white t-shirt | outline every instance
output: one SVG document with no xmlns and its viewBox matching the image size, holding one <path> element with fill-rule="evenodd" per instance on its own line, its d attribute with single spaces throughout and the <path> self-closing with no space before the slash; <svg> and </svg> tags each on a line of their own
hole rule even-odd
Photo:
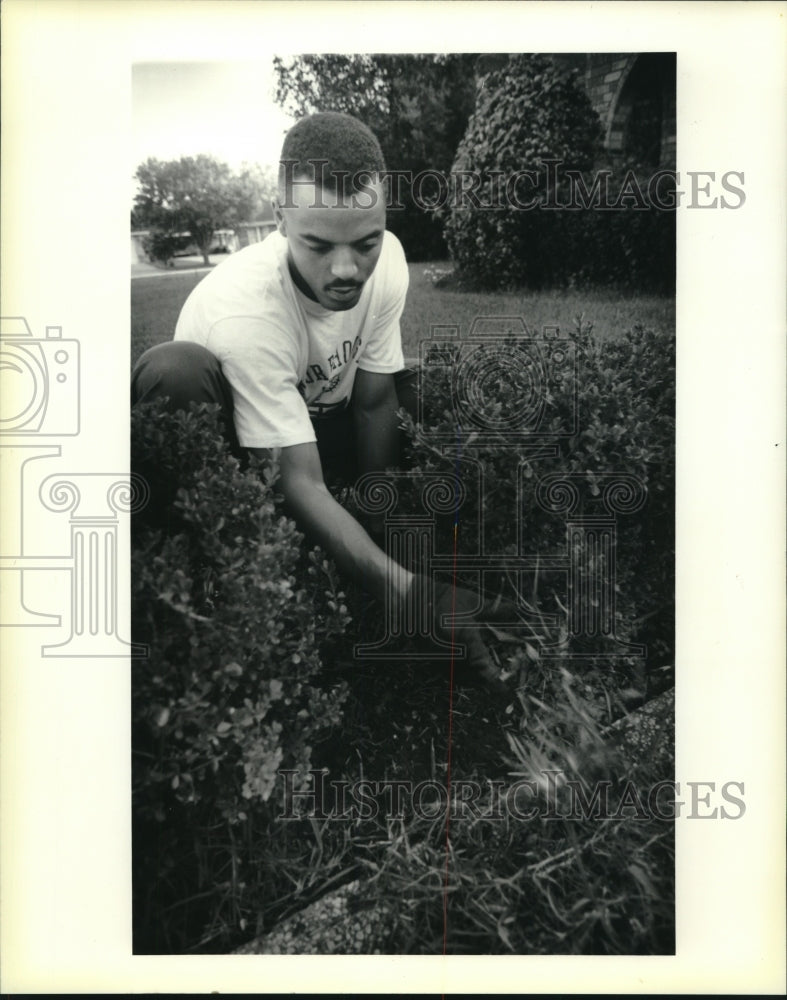
<svg viewBox="0 0 787 1000">
<path fill-rule="evenodd" d="M 238 251 L 208 274 L 193 290 L 184 305 L 176 326 L 175 339 L 198 342 L 216 356 L 233 391 L 236 430 L 241 447 L 275 448 L 316 441 L 311 419 L 333 414 L 348 406 L 357 367 L 372 373 L 394 373 L 404 367 L 399 323 L 405 300 L 409 277 L 402 246 L 393 234 L 385 232 L 380 257 L 354 308 L 332 312 L 305 296 L 293 283 L 287 263 L 287 240 L 275 231 L 263 241 Z"/>
</svg>

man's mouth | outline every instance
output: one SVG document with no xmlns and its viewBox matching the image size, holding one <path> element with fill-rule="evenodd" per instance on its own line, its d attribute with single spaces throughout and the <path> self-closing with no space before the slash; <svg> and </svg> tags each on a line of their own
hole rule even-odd
<svg viewBox="0 0 787 1000">
<path fill-rule="evenodd" d="M 359 294 L 362 286 L 357 284 L 351 285 L 335 285 L 327 287 L 328 294 L 337 299 L 346 300 L 351 299 Z"/>
</svg>

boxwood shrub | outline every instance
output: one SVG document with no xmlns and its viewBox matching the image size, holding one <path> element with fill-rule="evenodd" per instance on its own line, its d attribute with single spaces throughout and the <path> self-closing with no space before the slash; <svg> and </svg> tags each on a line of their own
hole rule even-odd
<svg viewBox="0 0 787 1000">
<path fill-rule="evenodd" d="M 457 553 L 473 554 L 479 543 L 478 523 L 483 523 L 484 554 L 540 556 L 545 564 L 566 552 L 566 515 L 545 510 L 538 498 L 539 485 L 549 476 L 570 476 L 584 498 L 578 513 L 604 514 L 597 501 L 609 475 L 629 476 L 646 500 L 639 509 L 615 515 L 616 548 L 606 557 L 615 569 L 615 633 L 621 641 L 646 646 L 645 655 L 595 664 L 608 675 L 610 689 L 638 691 L 640 699 L 664 686 L 674 660 L 675 335 L 636 327 L 618 340 L 599 338 L 582 321 L 571 340 L 576 359 L 574 376 L 545 387 L 547 401 L 537 435 L 523 440 L 540 446 L 541 454 L 513 445 L 506 423 L 522 404 L 522 386 L 518 384 L 514 363 L 516 340 L 493 342 L 483 348 L 487 359 L 480 363 L 491 427 L 502 427 L 499 433 L 485 432 L 483 443 L 477 443 L 479 427 L 460 414 L 466 405 L 451 365 L 426 365 L 420 374 L 424 421 L 418 425 L 410 421 L 409 477 L 400 483 L 400 513 L 424 514 L 421 497 L 430 477 L 440 471 L 466 497 L 455 513 L 436 518 L 435 551 L 450 551 L 456 539 Z M 536 611 L 531 646 L 545 646 L 565 639 L 567 579 L 565 570 L 552 567 L 519 574 L 486 572 L 486 586 L 520 598 Z M 601 553 L 583 569 L 589 583 L 598 572 Z M 477 484 L 480 469 L 484 484 L 479 508 Z M 470 571 L 466 583 L 477 586 L 480 577 Z M 574 426 L 574 434 L 548 435 Z M 504 660 L 511 651 L 500 647 Z"/>
<path fill-rule="evenodd" d="M 340 722 L 346 687 L 321 684 L 323 650 L 343 632 L 350 618 L 329 563 L 316 548 L 306 552 L 293 522 L 283 516 L 271 486 L 276 470 L 254 465 L 245 469 L 228 453 L 215 410 L 205 406 L 172 415 L 158 402 L 139 406 L 132 412 L 132 466 L 146 481 L 151 494 L 148 506 L 135 516 L 132 531 L 132 613 L 134 640 L 149 645 L 149 655 L 134 664 L 132 697 L 137 945 L 148 950 L 183 947 L 186 925 L 169 941 L 162 940 L 162 926 L 176 927 L 175 918 L 158 925 L 158 941 L 149 937 L 152 920 L 193 894 L 221 895 L 219 872 L 240 855 L 232 845 L 232 827 L 249 822 L 264 837 L 281 790 L 276 773 L 281 766 L 307 772 L 312 762 L 312 745 Z M 241 903 L 242 892 L 236 885 L 235 907 Z M 217 826 L 225 832 L 216 840 Z"/>
</svg>

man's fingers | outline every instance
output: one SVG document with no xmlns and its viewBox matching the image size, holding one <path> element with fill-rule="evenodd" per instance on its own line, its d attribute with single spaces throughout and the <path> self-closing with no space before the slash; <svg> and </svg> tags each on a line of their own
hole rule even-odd
<svg viewBox="0 0 787 1000">
<path fill-rule="evenodd" d="M 472 672 L 482 679 L 487 687 L 496 692 L 507 691 L 507 687 L 501 679 L 499 670 L 493 662 L 485 645 L 475 629 L 459 629 L 456 635 L 456 640 L 467 646 L 466 662 Z"/>
<path fill-rule="evenodd" d="M 466 647 L 465 660 L 474 669 L 492 668 L 492 662 L 485 645 L 476 628 L 466 627 L 456 627 L 452 632 L 452 637 L 455 644 Z"/>
<path fill-rule="evenodd" d="M 499 690 L 504 686 L 500 678 L 500 671 L 493 661 L 487 648 L 483 632 L 484 626 L 492 621 L 516 623 L 522 621 L 513 603 L 502 600 L 486 601 L 477 593 L 448 583 L 432 581 L 430 585 L 427 577 L 416 577 L 414 584 L 416 600 L 431 590 L 431 615 L 435 625 L 445 638 L 451 639 L 455 645 L 465 647 L 462 659 L 474 674 L 484 680 L 487 685 Z"/>
</svg>

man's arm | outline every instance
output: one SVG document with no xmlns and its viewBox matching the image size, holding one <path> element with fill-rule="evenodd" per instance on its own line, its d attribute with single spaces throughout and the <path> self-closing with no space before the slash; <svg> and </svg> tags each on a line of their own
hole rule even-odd
<svg viewBox="0 0 787 1000">
<path fill-rule="evenodd" d="M 399 407 L 393 374 L 372 373 L 359 369 L 356 374 L 352 397 L 358 455 L 358 464 L 360 473 L 383 470 L 398 464 L 400 433 L 396 414 Z"/>
<path fill-rule="evenodd" d="M 373 541 L 361 526 L 331 495 L 324 483 L 319 455 L 316 444 L 308 443 L 282 448 L 280 458 L 280 485 L 288 510 L 300 528 L 312 538 L 334 559 L 341 571 L 357 581 L 366 589 L 379 598 L 383 599 L 389 582 L 400 598 L 404 598 L 410 586 L 413 575 L 388 557 Z M 252 453 L 265 458 L 269 453 L 264 449 L 251 449 Z"/>
<path fill-rule="evenodd" d="M 399 465 L 400 435 L 396 413 L 399 406 L 393 375 L 367 372 L 358 369 L 353 389 L 353 412 L 355 427 L 358 465 L 359 473 L 379 471 Z M 384 532 L 384 515 L 368 515 L 365 521 L 373 537 L 382 543 Z"/>
<path fill-rule="evenodd" d="M 383 600 L 389 586 L 402 607 L 408 598 L 415 620 L 430 621 L 439 632 L 467 646 L 467 663 L 494 687 L 499 687 L 498 671 L 493 664 L 478 627 L 473 624 L 446 625 L 446 620 L 456 614 L 480 612 L 481 619 L 514 621 L 518 617 L 514 609 L 484 606 L 476 594 L 451 585 L 431 583 L 426 577 L 412 574 L 387 556 L 372 540 L 357 521 L 334 500 L 324 483 L 317 445 L 310 443 L 282 448 L 279 462 L 281 487 L 288 511 L 303 530 L 331 555 L 341 570 L 377 597 Z M 265 459 L 270 453 L 265 449 L 249 449 Z"/>
</svg>

